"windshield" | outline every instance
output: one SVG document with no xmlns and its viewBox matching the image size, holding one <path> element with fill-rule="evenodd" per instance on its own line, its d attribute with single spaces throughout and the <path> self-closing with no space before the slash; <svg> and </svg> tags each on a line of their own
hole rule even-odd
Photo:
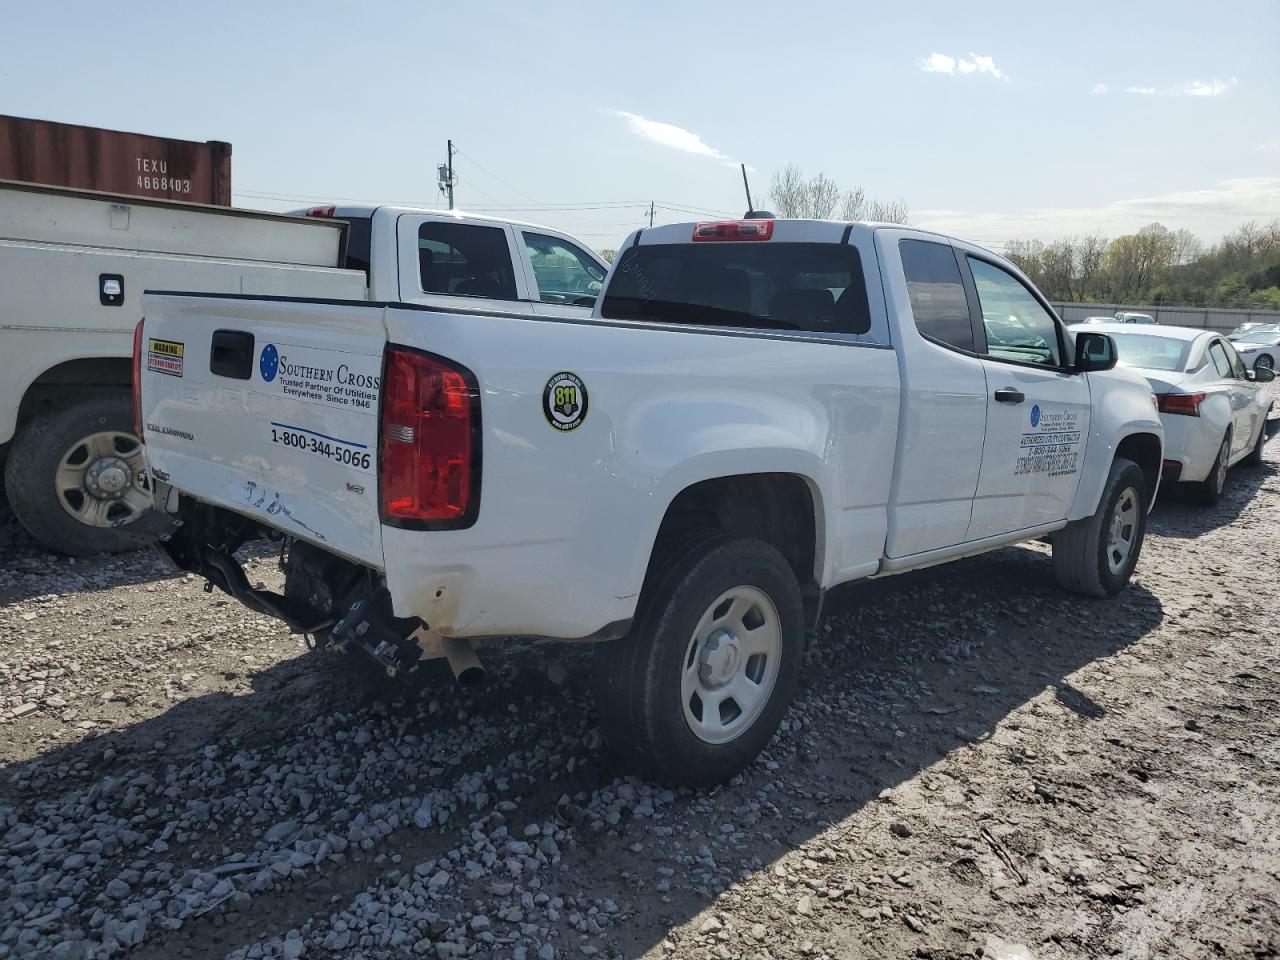
<svg viewBox="0 0 1280 960">
<path fill-rule="evenodd" d="M 1255 330 L 1240 338 L 1235 342 L 1242 343 L 1246 343 L 1273 344 L 1280 335 L 1280 331 L 1274 329 L 1267 329 Z"/>
<path fill-rule="evenodd" d="M 867 333 L 871 324 L 861 263 L 856 247 L 832 243 L 763 242 L 685 243 L 630 247 L 619 257 L 601 307 L 603 318 L 667 323 L 854 334 Z"/>
<path fill-rule="evenodd" d="M 1136 368 L 1165 371 L 1179 371 L 1184 368 L 1191 342 L 1165 337 L 1136 334 L 1115 333 L 1111 335 L 1116 344 L 1119 364 Z"/>
</svg>

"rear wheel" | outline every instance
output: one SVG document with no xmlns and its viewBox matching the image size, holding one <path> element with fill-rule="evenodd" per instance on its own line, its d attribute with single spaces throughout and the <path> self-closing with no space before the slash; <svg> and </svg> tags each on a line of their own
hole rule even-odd
<svg viewBox="0 0 1280 960">
<path fill-rule="evenodd" d="M 799 583 L 784 557 L 771 544 L 717 534 L 695 540 L 660 560 L 663 572 L 647 585 L 631 635 L 603 646 L 597 654 L 595 686 L 601 722 L 612 745 L 644 773 L 672 785 L 706 787 L 725 781 L 747 767 L 773 737 L 797 686 L 803 649 L 804 612 Z"/>
<path fill-rule="evenodd" d="M 1270 370 L 1274 369 L 1274 361 L 1271 356 L 1267 354 L 1262 354 L 1255 362 L 1255 370 L 1260 369 L 1266 369 Z"/>
<path fill-rule="evenodd" d="M 1053 559 L 1057 578 L 1061 586 L 1074 592 L 1097 597 L 1115 596 L 1127 585 L 1137 564 L 1144 540 L 1148 496 L 1144 474 L 1136 463 L 1118 457 L 1113 463 L 1096 512 L 1090 517 L 1071 523 L 1053 536 Z"/>
<path fill-rule="evenodd" d="M 1262 466 L 1263 460 L 1264 448 L 1268 438 L 1267 421 L 1267 416 L 1264 415 L 1263 421 L 1260 425 L 1258 438 L 1254 446 L 1243 462 L 1249 466 Z"/>
<path fill-rule="evenodd" d="M 1228 471 L 1230 455 L 1230 431 L 1224 438 L 1208 477 L 1194 486 L 1194 497 L 1203 506 L 1214 506 L 1219 500 L 1224 490 Z"/>
<path fill-rule="evenodd" d="M 31 535 L 56 551 L 73 556 L 138 548 L 153 538 L 160 528 L 151 512 L 151 494 L 141 442 L 134 433 L 129 395 L 115 393 L 41 414 L 26 423 L 13 444 L 5 466 L 5 487 L 13 512 Z"/>
</svg>

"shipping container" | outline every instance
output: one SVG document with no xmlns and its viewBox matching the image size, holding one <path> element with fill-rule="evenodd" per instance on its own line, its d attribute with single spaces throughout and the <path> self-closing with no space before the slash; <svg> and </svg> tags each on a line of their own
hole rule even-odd
<svg viewBox="0 0 1280 960">
<path fill-rule="evenodd" d="M 92 190 L 143 197 L 231 206 L 231 144 L 222 141 L 194 142 L 0 114 L 0 179 Z"/>
</svg>

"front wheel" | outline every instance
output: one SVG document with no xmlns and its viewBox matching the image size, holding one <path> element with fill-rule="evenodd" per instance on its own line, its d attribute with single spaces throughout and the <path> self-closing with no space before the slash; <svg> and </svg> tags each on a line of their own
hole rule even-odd
<svg viewBox="0 0 1280 960">
<path fill-rule="evenodd" d="M 1116 596 L 1128 584 L 1139 558 L 1144 540 L 1148 496 L 1144 474 L 1136 463 L 1118 457 L 1112 464 L 1096 513 L 1092 516 L 1072 523 L 1055 534 L 1053 540 L 1053 558 L 1056 576 L 1061 586 L 1073 592 L 1096 597 Z"/>
<path fill-rule="evenodd" d="M 749 765 L 773 737 L 797 686 L 803 651 L 804 614 L 799 582 L 785 559 L 773 546 L 760 541 L 715 534 L 687 545 L 672 556 L 658 558 L 663 571 L 646 586 L 633 630 L 626 638 L 603 645 L 596 658 L 596 703 L 611 744 L 642 772 L 673 786 L 707 787 L 725 781 Z"/>
<path fill-rule="evenodd" d="M 1274 362 L 1271 356 L 1263 353 L 1255 362 L 1255 370 L 1265 369 L 1270 370 L 1274 369 Z"/>
</svg>

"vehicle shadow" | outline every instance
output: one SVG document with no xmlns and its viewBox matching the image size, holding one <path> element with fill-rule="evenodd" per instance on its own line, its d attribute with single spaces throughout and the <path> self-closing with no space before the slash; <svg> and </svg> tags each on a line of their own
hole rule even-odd
<svg viewBox="0 0 1280 960">
<path fill-rule="evenodd" d="M 1071 685 L 1072 673 L 1141 639 L 1163 619 L 1160 600 L 1137 584 L 1111 603 L 1067 595 L 1056 587 L 1047 551 L 1035 546 L 1008 549 L 944 566 L 834 590 L 807 653 L 806 668 L 793 718 L 806 718 L 806 726 L 779 734 L 761 760 L 733 783 L 706 793 L 677 791 L 657 821 L 628 816 L 602 831 L 569 817 L 559 801 L 566 795 L 587 803 L 628 773 L 594 744 L 594 718 L 587 690 L 591 651 L 558 647 L 568 680 L 553 684 L 538 651 L 494 657 L 496 679 L 480 691 L 443 687 L 422 693 L 335 656 L 304 655 L 256 673 L 249 694 L 214 693 L 182 702 L 147 720 L 64 746 L 8 768 L 0 784 L 0 804 L 13 804 L 19 822 L 54 804 L 93 797 L 97 807 L 130 822 L 143 845 L 159 834 L 164 818 L 151 825 L 103 794 L 108 780 L 198 763 L 212 744 L 223 752 L 285 757 L 305 752 L 328 717 L 340 719 L 337 729 L 367 721 L 381 738 L 417 734 L 419 749 L 501 728 L 504 736 L 435 769 L 408 776 L 395 763 L 342 740 L 325 740 L 325 762 L 376 765 L 371 777 L 388 799 L 449 788 L 460 775 L 502 765 L 511 755 L 529 756 L 512 824 L 557 822 L 575 829 L 560 866 L 543 879 L 542 892 L 625 903 L 628 919 L 606 933 L 621 956 L 639 956 L 710 904 L 744 870 L 758 870 L 856 813 L 885 790 L 900 785 L 950 753 L 987 736 L 1010 711 L 1047 692 L 1083 723 L 1103 721 L 1107 710 Z M 372 859 L 379 852 L 400 854 L 406 866 L 442 856 L 463 841 L 462 823 L 452 822 L 441 832 L 400 827 L 360 860 L 290 889 L 288 895 L 260 895 L 229 920 L 217 914 L 192 919 L 178 932 L 154 930 L 135 957 L 213 957 L 341 908 L 392 866 Z M 268 811 L 244 822 L 235 840 L 216 822 L 164 854 L 176 874 L 209 866 L 228 843 L 251 849 L 281 813 Z M 744 833 L 718 834 L 763 787 L 781 791 L 775 812 L 752 825 L 748 855 L 736 848 Z M 0 866 L 0 931 L 12 920 L 3 906 L 17 877 L 12 856 Z M 316 791 L 318 821 L 348 810 L 348 797 Z M 82 900 L 86 917 L 118 867 L 97 872 Z M 657 883 L 657 870 L 674 862 L 705 865 L 680 868 L 667 889 Z M 219 797 L 247 789 L 251 774 L 233 780 L 215 791 Z M 667 839 L 654 839 L 655 824 L 689 823 Z M 838 724 L 811 722 L 839 703 Z M 211 799 L 189 784 L 187 799 Z"/>
</svg>

